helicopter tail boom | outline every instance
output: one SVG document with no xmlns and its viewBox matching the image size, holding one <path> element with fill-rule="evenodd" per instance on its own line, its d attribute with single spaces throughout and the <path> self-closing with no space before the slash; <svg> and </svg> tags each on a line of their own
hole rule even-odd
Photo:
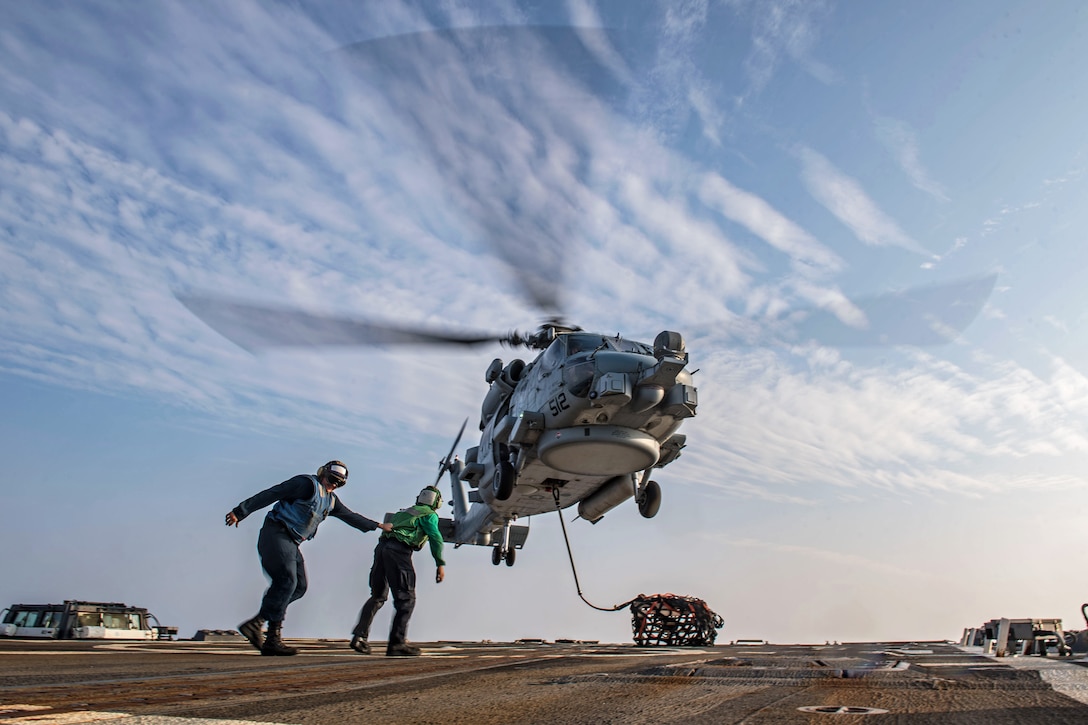
<svg viewBox="0 0 1088 725">
<path fill-rule="evenodd" d="M 451 502 L 453 508 L 455 521 L 464 521 L 467 515 L 468 509 L 468 498 L 464 483 L 460 478 L 460 476 L 464 468 L 464 463 L 459 459 L 455 458 L 448 466 L 449 475 L 452 489 Z"/>
<path fill-rule="evenodd" d="M 484 546 L 496 546 L 500 543 L 492 533 L 507 531 L 506 543 L 509 548 L 521 548 L 527 539 L 529 527 L 524 525 L 516 525 L 502 519 L 500 515 L 484 503 L 470 503 L 461 474 L 466 465 L 460 460 L 456 458 L 447 465 L 452 490 L 451 501 L 453 508 L 453 519 L 443 521 L 444 526 L 442 532 L 445 540 L 458 545 L 465 544 Z"/>
</svg>

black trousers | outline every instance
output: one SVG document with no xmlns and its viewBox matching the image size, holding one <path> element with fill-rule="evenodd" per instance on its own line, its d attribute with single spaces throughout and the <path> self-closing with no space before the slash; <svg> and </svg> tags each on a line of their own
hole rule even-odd
<svg viewBox="0 0 1088 725">
<path fill-rule="evenodd" d="M 407 640 L 408 624 L 415 605 L 415 595 L 416 577 L 412 560 L 413 548 L 392 538 L 379 540 L 374 552 L 374 561 L 370 574 L 371 595 L 361 610 L 358 621 L 353 631 L 355 636 L 367 639 L 374 617 L 392 592 L 395 612 L 388 640 L 389 645 L 404 644 Z"/>
<path fill-rule="evenodd" d="M 264 595 L 258 617 L 271 622 L 283 622 L 288 605 L 303 596 L 307 589 L 307 580 L 303 557 L 299 546 L 280 523 L 266 519 L 260 531 L 257 547 L 263 569 L 271 580 L 269 587 Z"/>
</svg>

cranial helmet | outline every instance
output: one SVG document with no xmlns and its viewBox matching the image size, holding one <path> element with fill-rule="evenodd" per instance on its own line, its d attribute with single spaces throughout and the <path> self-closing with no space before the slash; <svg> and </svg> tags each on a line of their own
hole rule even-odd
<svg viewBox="0 0 1088 725">
<path fill-rule="evenodd" d="M 416 500 L 417 504 L 425 505 L 437 510 L 441 506 L 443 501 L 441 493 L 438 488 L 432 486 L 428 486 L 421 491 Z"/>
<path fill-rule="evenodd" d="M 317 472 L 318 479 L 324 477 L 335 483 L 340 487 L 345 485 L 348 477 L 348 470 L 345 464 L 337 460 L 332 460 L 320 467 Z"/>
</svg>

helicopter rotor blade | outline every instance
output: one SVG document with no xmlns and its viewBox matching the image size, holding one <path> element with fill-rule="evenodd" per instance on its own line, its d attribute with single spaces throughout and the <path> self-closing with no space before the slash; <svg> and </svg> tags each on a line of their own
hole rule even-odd
<svg viewBox="0 0 1088 725">
<path fill-rule="evenodd" d="M 751 344 L 762 345 L 811 341 L 830 347 L 934 346 L 950 342 L 976 319 L 992 292 L 996 281 L 996 274 L 958 280 L 952 282 L 851 299 L 852 312 L 861 312 L 861 318 L 849 324 L 831 310 L 820 308 L 795 310 L 782 318 L 770 320 L 756 318 L 741 320 L 743 324 L 754 324 L 754 335 L 739 335 Z"/>
<path fill-rule="evenodd" d="M 588 139 L 565 119 L 567 109 L 608 108 L 594 119 L 601 123 L 628 115 L 640 68 L 637 42 L 622 30 L 580 28 L 576 26 L 494 26 L 436 29 L 372 39 L 340 47 L 336 55 L 357 77 L 383 96 L 406 132 L 447 188 L 454 207 L 460 210 L 516 278 L 518 292 L 550 317 L 561 317 L 564 274 L 571 265 L 568 247 L 585 232 L 588 213 L 583 199 L 554 177 L 554 161 L 576 151 Z M 993 287 L 992 277 L 853 300 L 841 298 L 778 318 L 736 318 L 731 322 L 763 345 L 812 339 L 831 346 L 935 345 L 950 341 L 976 317 Z M 547 140 L 560 144 L 554 157 L 533 145 Z M 510 139 L 533 139 L 535 144 L 509 144 Z M 577 177 L 579 166 L 573 165 L 564 171 Z M 480 109 L 490 109 L 481 123 Z"/>
<path fill-rule="evenodd" d="M 600 28 L 513 25 L 429 30 L 367 40 L 340 48 L 336 55 L 358 78 L 378 91 L 446 187 L 450 199 L 515 278 L 517 290 L 536 308 L 552 316 L 561 314 L 564 271 L 569 262 L 568 245 L 585 228 L 587 215 L 579 194 L 571 190 L 565 174 L 575 172 L 556 163 L 566 154 L 540 151 L 527 155 L 523 144 L 511 139 L 555 139 L 575 133 L 568 110 L 585 107 L 588 98 L 607 105 L 627 95 L 623 67 L 600 50 L 616 43 L 615 34 Z M 569 151 L 574 156 L 582 139 L 571 138 Z M 479 108 L 490 108 L 485 122 L 480 122 Z"/>
<path fill-rule="evenodd" d="M 461 427 L 450 450 L 444 459 L 440 462 L 438 474 L 434 486 L 437 487 L 444 472 L 449 468 L 450 462 L 460 441 L 468 422 L 468 418 L 466 418 Z"/>
<path fill-rule="evenodd" d="M 302 311 L 271 307 L 208 296 L 177 294 L 177 299 L 194 314 L 217 332 L 246 350 L 253 351 L 264 348 L 277 347 L 428 344 L 472 346 L 496 342 L 522 345 L 522 336 L 516 332 L 500 334 L 443 331 L 418 327 L 381 323 L 349 318 L 313 314 Z"/>
<path fill-rule="evenodd" d="M 763 345 L 812 341 L 831 347 L 931 346 L 949 343 L 977 317 L 996 284 L 996 274 L 982 277 L 850 300 L 852 307 L 863 315 L 862 324 L 849 325 L 828 309 L 797 310 L 783 319 L 765 320 L 751 317 L 740 322 L 756 332 L 741 336 L 751 344 Z M 178 300 L 209 326 L 239 346 L 250 351 L 274 347 L 380 345 L 420 345 L 474 346 L 492 343 L 539 348 L 538 336 L 516 332 L 490 333 L 445 330 L 316 314 L 201 295 L 177 294 Z M 687 334 L 693 335 L 721 325 L 687 327 Z"/>
</svg>

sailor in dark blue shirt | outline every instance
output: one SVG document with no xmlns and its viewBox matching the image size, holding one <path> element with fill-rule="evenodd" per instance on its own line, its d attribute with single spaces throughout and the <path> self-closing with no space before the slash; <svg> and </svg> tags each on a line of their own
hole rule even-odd
<svg viewBox="0 0 1088 725">
<path fill-rule="evenodd" d="M 315 475 L 299 475 L 261 492 L 244 501 L 225 515 L 226 526 L 236 525 L 253 512 L 276 503 L 267 515 L 259 535 L 257 546 L 263 568 L 272 582 L 264 595 L 259 613 L 239 626 L 239 631 L 264 655 L 295 655 L 298 649 L 285 646 L 280 635 L 287 605 L 305 595 L 307 584 L 304 562 L 299 546 L 302 542 L 314 538 L 321 522 L 330 515 L 361 531 L 391 530 L 391 524 L 380 524 L 349 509 L 333 492 L 347 482 L 348 470 L 342 462 L 333 460 L 321 467 Z M 267 636 L 263 631 L 266 620 L 268 624 Z"/>
</svg>

